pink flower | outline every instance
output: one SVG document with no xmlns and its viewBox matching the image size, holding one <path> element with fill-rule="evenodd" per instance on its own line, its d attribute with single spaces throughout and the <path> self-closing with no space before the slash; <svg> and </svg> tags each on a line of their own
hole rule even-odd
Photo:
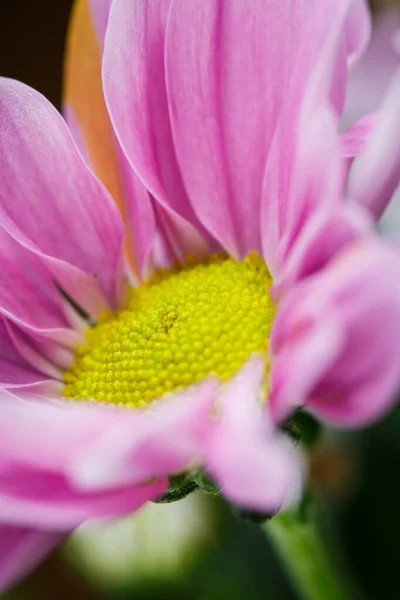
<svg viewBox="0 0 400 600">
<path fill-rule="evenodd" d="M 369 16 L 362 0 L 301 0 L 285 3 L 260 0 L 188 2 L 184 0 L 97 0 L 90 6 L 83 0 L 77 6 L 69 48 L 66 112 L 75 143 L 64 121 L 42 96 L 20 83 L 5 79 L 0 81 L 0 297 L 2 349 L 0 359 L 0 583 L 4 588 L 28 569 L 69 532 L 89 518 L 124 515 L 168 490 L 168 476 L 204 468 L 230 501 L 259 511 L 273 511 L 298 495 L 302 468 L 290 444 L 276 430 L 273 423 L 289 416 L 296 407 L 307 405 L 329 423 L 357 426 L 379 417 L 389 406 L 399 385 L 400 323 L 399 255 L 379 241 L 373 230 L 373 218 L 381 213 L 398 181 L 399 78 L 394 81 L 378 121 L 359 124 L 340 138 L 338 129 L 346 88 L 347 63 L 355 60 L 368 42 Z M 367 146 L 347 182 L 347 162 Z M 127 282 L 135 281 L 135 291 L 126 292 Z"/>
</svg>

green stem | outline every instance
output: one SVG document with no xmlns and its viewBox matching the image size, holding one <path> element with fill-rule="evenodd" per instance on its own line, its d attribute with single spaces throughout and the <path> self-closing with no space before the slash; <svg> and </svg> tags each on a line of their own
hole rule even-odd
<svg viewBox="0 0 400 600">
<path fill-rule="evenodd" d="M 301 509 L 278 513 L 269 521 L 264 524 L 264 530 L 281 559 L 300 598 L 304 600 L 353 600 L 360 599 L 360 593 L 355 588 L 341 562 L 332 547 L 332 541 L 327 533 L 321 526 L 321 513 L 316 504 L 316 498 L 306 500 Z"/>
</svg>

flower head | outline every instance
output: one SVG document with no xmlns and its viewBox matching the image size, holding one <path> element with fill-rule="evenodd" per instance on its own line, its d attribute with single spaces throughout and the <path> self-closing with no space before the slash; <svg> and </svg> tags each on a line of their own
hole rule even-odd
<svg viewBox="0 0 400 600">
<path fill-rule="evenodd" d="M 70 128 L 42 96 L 17 81 L 0 81 L 0 260 L 1 361 L 0 580 L 4 587 L 33 563 L 31 548 L 41 554 L 87 518 L 121 516 L 166 493 L 170 477 L 205 469 L 230 501 L 254 510 L 273 512 L 298 494 L 302 467 L 291 445 L 275 427 L 298 407 L 307 405 L 328 422 L 356 426 L 376 418 L 388 407 L 399 384 L 400 328 L 400 288 L 392 274 L 400 265 L 398 253 L 382 244 L 373 231 L 373 218 L 381 213 L 398 182 L 400 155 L 397 147 L 399 79 L 395 79 L 378 121 L 365 122 L 340 137 L 338 129 L 346 88 L 347 67 L 363 50 L 369 34 L 369 15 L 362 0 L 296 1 L 289 3 L 210 0 L 191 4 L 186 0 L 88 1 L 77 2 L 69 44 L 65 110 Z M 364 156 L 356 160 L 348 183 L 348 164 L 363 148 Z"/>
</svg>

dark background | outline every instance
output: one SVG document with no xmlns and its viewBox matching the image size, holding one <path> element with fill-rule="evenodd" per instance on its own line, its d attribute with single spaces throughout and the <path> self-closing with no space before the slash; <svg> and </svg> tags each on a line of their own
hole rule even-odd
<svg viewBox="0 0 400 600">
<path fill-rule="evenodd" d="M 59 108 L 60 102 L 60 96 L 62 72 L 61 67 L 68 19 L 72 4 L 72 0 L 1 0 L 0 11 L 0 75 L 18 79 L 38 89 Z"/>
<path fill-rule="evenodd" d="M 360 583 L 366 598 L 372 600 L 398 600 L 400 596 L 399 570 L 400 560 L 400 485 L 400 412 L 396 411 L 381 424 L 364 432 L 351 434 L 325 442 L 315 454 L 312 461 L 313 478 L 323 491 L 330 512 L 332 528 L 341 545 L 341 554 L 348 560 Z M 155 573 L 151 580 L 133 583 L 129 589 L 101 593 L 92 589 L 88 582 L 71 570 L 58 553 L 53 556 L 8 597 L 17 599 L 92 598 L 164 598 L 194 600 L 256 600 L 265 598 L 287 600 L 295 599 L 264 537 L 256 526 L 240 524 L 219 501 L 215 501 L 215 510 L 219 517 L 218 535 L 207 551 L 203 552 L 187 574 L 178 581 L 160 581 Z M 19 79 L 38 89 L 59 108 L 60 102 L 63 51 L 68 17 L 72 0 L 2 1 L 0 11 L 0 74 Z"/>
</svg>

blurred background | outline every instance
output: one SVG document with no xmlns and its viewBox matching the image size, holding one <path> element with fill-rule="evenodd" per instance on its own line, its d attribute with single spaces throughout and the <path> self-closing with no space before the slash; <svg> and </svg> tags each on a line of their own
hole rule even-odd
<svg viewBox="0 0 400 600">
<path fill-rule="evenodd" d="M 196 493 L 185 500 L 171 505 L 149 505 L 136 515 L 114 524 L 90 524 L 76 534 L 25 581 L 3 599 L 49 600 L 56 598 L 109 599 L 234 600 L 292 600 L 296 598 L 264 535 L 255 524 L 239 522 L 221 500 Z M 323 495 L 331 530 L 339 545 L 341 555 L 349 564 L 366 598 L 372 600 L 398 600 L 400 596 L 399 572 L 400 556 L 400 410 L 396 410 L 380 424 L 363 432 L 344 434 L 328 432 L 314 450 L 310 467 L 312 479 Z M 0 74 L 21 80 L 38 89 L 59 108 L 60 102 L 63 51 L 71 0 L 30 0 L 2 1 L 0 11 Z M 400 1 L 374 0 L 371 3 L 375 12 L 391 5 L 400 8 Z"/>
</svg>

